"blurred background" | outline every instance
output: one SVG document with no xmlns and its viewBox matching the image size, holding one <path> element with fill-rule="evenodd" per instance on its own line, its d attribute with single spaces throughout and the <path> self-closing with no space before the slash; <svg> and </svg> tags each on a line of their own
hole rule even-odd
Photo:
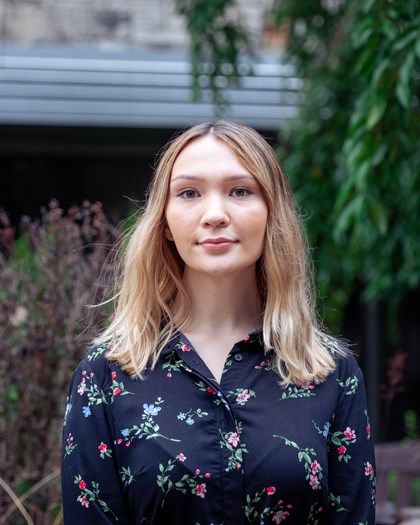
<svg viewBox="0 0 420 525">
<path fill-rule="evenodd" d="M 0 352 L 0 523 L 62 524 L 58 470 L 62 417 L 69 378 L 94 332 L 102 326 L 107 313 L 103 307 L 90 315 L 86 305 L 101 299 L 108 274 L 107 257 L 143 201 L 159 150 L 178 131 L 201 121 L 224 117 L 241 121 L 259 130 L 275 149 L 291 183 L 308 235 L 315 267 L 320 316 L 331 332 L 350 340 L 365 375 L 373 436 L 377 444 L 419 442 L 420 385 L 420 327 L 418 309 L 420 294 L 420 0 L 315 0 L 118 0 L 0 0 Z"/>
</svg>

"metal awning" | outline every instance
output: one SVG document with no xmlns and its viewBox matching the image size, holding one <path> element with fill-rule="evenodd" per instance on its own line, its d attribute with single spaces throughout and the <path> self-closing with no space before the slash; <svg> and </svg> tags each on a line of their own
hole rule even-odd
<svg viewBox="0 0 420 525">
<path fill-rule="evenodd" d="M 200 102 L 191 102 L 191 85 L 190 66 L 188 54 L 176 51 L 148 50 L 124 52 L 101 52 L 90 49 L 25 47 L 4 45 L 0 46 L 0 125 L 75 126 L 152 128 L 178 128 L 214 118 L 215 114 L 210 92 L 204 88 Z M 245 74 L 239 89 L 226 89 L 227 98 L 231 102 L 225 117 L 241 121 L 259 129 L 278 129 L 295 116 L 297 107 L 302 99 L 303 80 L 296 77 L 293 66 L 282 62 L 280 55 L 266 53 L 253 66 L 251 74 L 249 65 L 243 64 Z"/>
</svg>

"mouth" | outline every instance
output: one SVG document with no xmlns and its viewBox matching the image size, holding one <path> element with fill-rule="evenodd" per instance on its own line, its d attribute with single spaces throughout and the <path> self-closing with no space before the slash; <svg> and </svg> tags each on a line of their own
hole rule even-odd
<svg viewBox="0 0 420 525">
<path fill-rule="evenodd" d="M 215 251 L 227 249 L 237 243 L 238 241 L 232 239 L 224 238 L 210 238 L 199 242 L 198 244 L 205 249 L 211 251 Z"/>
</svg>

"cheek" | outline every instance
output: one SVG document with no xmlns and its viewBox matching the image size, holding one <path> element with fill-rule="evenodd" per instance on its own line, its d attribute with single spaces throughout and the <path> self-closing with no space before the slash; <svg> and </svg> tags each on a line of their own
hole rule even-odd
<svg viewBox="0 0 420 525">
<path fill-rule="evenodd" d="M 179 211 L 170 207 L 168 207 L 165 217 L 168 230 L 171 232 L 173 239 L 177 245 L 182 245 L 183 242 L 187 240 L 190 235 L 191 227 L 191 222 L 182 211 Z"/>
<path fill-rule="evenodd" d="M 174 207 L 169 204 L 166 209 L 165 218 L 166 222 L 168 226 L 171 230 L 175 230 L 179 224 L 182 219 L 182 215 L 177 211 L 175 207 Z"/>
<path fill-rule="evenodd" d="M 248 213 L 243 218 L 242 225 L 251 233 L 255 236 L 262 237 L 260 238 L 264 239 L 266 235 L 268 215 L 267 210 L 264 206 L 264 208 L 259 207 L 254 210 Z"/>
</svg>

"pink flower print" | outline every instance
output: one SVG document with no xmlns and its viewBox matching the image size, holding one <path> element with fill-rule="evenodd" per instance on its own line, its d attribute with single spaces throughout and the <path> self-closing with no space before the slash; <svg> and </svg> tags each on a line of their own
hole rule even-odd
<svg viewBox="0 0 420 525">
<path fill-rule="evenodd" d="M 243 392 L 242 392 L 237 396 L 236 401 L 239 405 L 244 405 L 246 402 L 251 396 L 248 389 L 244 389 Z"/>
<path fill-rule="evenodd" d="M 319 487 L 319 483 L 320 484 L 317 476 L 315 475 L 310 475 L 310 481 L 309 483 L 313 490 L 315 490 Z"/>
<path fill-rule="evenodd" d="M 86 486 L 86 482 L 82 479 L 82 481 L 81 479 L 79 483 L 79 487 L 81 490 L 85 490 L 87 485 Z"/>
<path fill-rule="evenodd" d="M 172 376 L 171 372 L 168 372 L 166 377 L 169 378 L 173 377 Z"/>
<path fill-rule="evenodd" d="M 209 392 L 211 394 L 215 395 L 216 393 L 216 392 L 213 388 L 209 387 L 207 387 L 207 392 Z"/>
<path fill-rule="evenodd" d="M 233 447 L 237 447 L 239 443 L 239 437 L 237 433 L 235 432 L 233 433 L 231 433 L 231 434 L 227 440 L 227 442 L 233 446 Z"/>
<path fill-rule="evenodd" d="M 83 376 L 86 376 L 87 372 L 84 370 L 82 373 Z"/>
<path fill-rule="evenodd" d="M 373 471 L 373 468 L 370 462 L 366 462 L 365 467 L 365 476 L 369 476 L 372 475 Z"/>
<path fill-rule="evenodd" d="M 189 352 L 191 349 L 188 345 L 184 344 L 181 344 L 181 350 L 184 352 Z"/>
<path fill-rule="evenodd" d="M 113 395 L 115 396 L 121 393 L 121 389 L 119 387 L 115 387 L 113 390 Z"/>
<path fill-rule="evenodd" d="M 102 441 L 98 447 L 98 450 L 102 453 L 106 453 L 107 449 L 107 445 L 104 443 Z"/>
<path fill-rule="evenodd" d="M 181 454 L 178 454 L 177 459 L 182 462 L 183 462 L 187 459 L 185 455 L 183 453 L 179 453 Z"/>
<path fill-rule="evenodd" d="M 272 521 L 277 524 L 277 525 L 282 523 L 283 520 L 287 518 L 288 513 L 284 513 L 286 512 L 279 510 L 281 511 L 277 511 L 273 516 Z"/>
<path fill-rule="evenodd" d="M 343 455 L 345 454 L 347 450 L 345 446 L 341 446 L 337 448 L 337 452 L 338 450 L 339 455 Z"/>
<path fill-rule="evenodd" d="M 84 377 L 82 380 L 82 381 L 78 387 L 77 392 L 79 395 L 83 395 L 87 385 L 86 386 L 86 381 Z"/>
<path fill-rule="evenodd" d="M 114 370 L 111 374 L 111 378 L 114 379 L 115 379 L 117 374 L 116 373 Z"/>
<path fill-rule="evenodd" d="M 304 383 L 299 385 L 300 387 L 301 388 L 305 390 L 312 389 L 315 387 L 314 383 Z"/>
<path fill-rule="evenodd" d="M 79 500 L 82 506 L 85 506 L 87 508 L 89 507 L 89 503 L 88 499 L 84 496 L 82 496 Z"/>
<path fill-rule="evenodd" d="M 271 496 L 271 495 L 275 494 L 276 490 L 277 489 L 273 486 L 271 486 L 266 489 L 266 491 L 267 495 Z"/>
<path fill-rule="evenodd" d="M 211 474 L 210 473 L 206 473 L 205 476 L 205 478 L 210 478 L 211 476 Z"/>
<path fill-rule="evenodd" d="M 369 437 L 371 433 L 371 431 L 370 426 L 366 426 L 366 433 Z"/>
<path fill-rule="evenodd" d="M 200 469 L 196 469 L 196 475 L 200 475 L 201 471 Z"/>
<path fill-rule="evenodd" d="M 346 439 L 351 440 L 355 439 L 356 438 L 356 434 L 354 430 L 350 429 L 350 427 L 347 427 L 345 431 L 343 432 Z"/>
<path fill-rule="evenodd" d="M 205 496 L 206 491 L 207 492 L 206 488 L 206 484 L 204 483 L 200 484 L 198 484 L 196 488 L 196 495 L 202 498 L 206 497 Z"/>
<path fill-rule="evenodd" d="M 319 470 L 320 465 L 319 464 L 317 461 L 318 460 L 314 460 L 311 465 L 310 467 L 312 472 L 312 474 L 317 474 Z"/>
</svg>

